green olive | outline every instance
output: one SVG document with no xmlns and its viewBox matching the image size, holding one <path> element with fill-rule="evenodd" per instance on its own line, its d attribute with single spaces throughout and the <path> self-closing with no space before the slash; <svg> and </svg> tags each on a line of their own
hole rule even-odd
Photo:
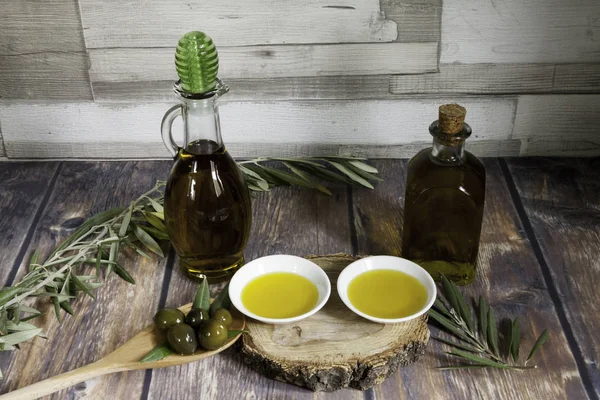
<svg viewBox="0 0 600 400">
<path fill-rule="evenodd" d="M 182 324 L 185 319 L 185 315 L 179 310 L 175 308 L 167 308 L 159 310 L 155 315 L 154 320 L 155 325 L 160 329 L 164 331 L 175 325 Z"/>
<path fill-rule="evenodd" d="M 228 337 L 228 331 L 226 327 L 219 321 L 211 319 L 206 323 L 201 326 L 198 332 L 198 337 L 200 346 L 205 349 L 210 350 L 214 350 L 220 348 L 227 341 Z"/>
<path fill-rule="evenodd" d="M 225 327 L 229 329 L 231 327 L 232 323 L 232 317 L 229 311 L 226 309 L 220 308 L 222 309 L 218 309 L 212 314 L 212 319 L 222 322 L 222 324 L 226 326 Z"/>
<path fill-rule="evenodd" d="M 193 354 L 196 350 L 198 346 L 198 343 L 196 338 L 194 329 L 190 326 L 185 324 L 179 324 L 171 327 L 167 332 L 167 341 L 172 350 L 183 355 Z"/>
<path fill-rule="evenodd" d="M 185 320 L 186 323 L 195 329 L 197 329 L 204 323 L 208 321 L 209 315 L 208 311 L 198 308 L 194 308 L 186 315 Z"/>
</svg>

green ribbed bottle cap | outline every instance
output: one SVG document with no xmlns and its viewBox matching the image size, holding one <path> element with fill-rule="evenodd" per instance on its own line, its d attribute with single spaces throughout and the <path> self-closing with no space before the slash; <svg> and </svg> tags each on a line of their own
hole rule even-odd
<svg viewBox="0 0 600 400">
<path fill-rule="evenodd" d="M 180 87 L 187 92 L 195 94 L 201 94 L 214 90 L 217 84 L 218 65 L 219 63 L 217 50 L 211 38 L 204 33 L 199 31 L 191 31 L 182 36 L 177 45 L 175 56 L 175 62 L 176 68 L 180 81 Z"/>
</svg>

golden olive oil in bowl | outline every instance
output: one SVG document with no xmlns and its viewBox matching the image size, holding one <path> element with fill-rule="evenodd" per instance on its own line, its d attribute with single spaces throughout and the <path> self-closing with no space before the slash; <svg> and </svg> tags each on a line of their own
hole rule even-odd
<svg viewBox="0 0 600 400">
<path fill-rule="evenodd" d="M 274 255 L 260 258 L 252 261 L 245 265 L 236 272 L 229 284 L 229 293 L 232 303 L 240 312 L 249 317 L 266 323 L 281 324 L 299 321 L 312 315 L 322 308 L 328 299 L 331 291 L 330 281 L 326 274 L 318 265 L 304 258 L 288 255 Z"/>
<path fill-rule="evenodd" d="M 365 318 L 378 323 L 395 323 L 407 321 L 423 314 L 432 306 L 436 296 L 436 286 L 430 275 L 420 266 L 410 261 L 398 257 L 386 256 L 374 256 L 361 259 L 351 264 L 344 269 L 338 278 L 337 289 L 341 299 L 347 307 L 357 314 Z"/>
<path fill-rule="evenodd" d="M 415 278 L 403 272 L 386 269 L 377 269 L 362 273 L 352 280 L 348 286 L 348 297 L 353 306 L 360 311 L 377 318 L 391 319 L 404 318 L 416 313 L 425 306 L 427 299 L 427 292 L 424 286 Z"/>
<path fill-rule="evenodd" d="M 271 272 L 258 277 L 249 282 L 242 291 L 241 299 L 247 310 L 259 316 L 266 318 L 292 318 L 297 317 L 310 311 L 316 304 L 318 300 L 318 289 L 310 280 L 298 274 L 289 272 Z"/>
</svg>

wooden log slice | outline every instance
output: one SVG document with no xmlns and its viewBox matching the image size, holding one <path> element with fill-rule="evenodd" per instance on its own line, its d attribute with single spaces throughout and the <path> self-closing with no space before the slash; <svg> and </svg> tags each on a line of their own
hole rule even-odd
<svg viewBox="0 0 600 400">
<path fill-rule="evenodd" d="M 344 267 L 356 259 L 347 255 L 336 255 L 307 257 L 322 267 L 331 279 L 332 291 L 328 303 L 316 314 L 300 322 L 283 325 L 271 325 L 247 318 L 246 328 L 250 334 L 244 334 L 240 342 L 242 358 L 251 367 L 270 378 L 308 388 L 314 391 L 333 391 L 349 386 L 363 391 L 381 383 L 398 369 L 415 361 L 424 353 L 429 337 L 426 315 L 404 323 L 386 325 L 374 323 L 355 314 L 347 308 L 338 296 L 336 286 L 337 278 Z"/>
</svg>

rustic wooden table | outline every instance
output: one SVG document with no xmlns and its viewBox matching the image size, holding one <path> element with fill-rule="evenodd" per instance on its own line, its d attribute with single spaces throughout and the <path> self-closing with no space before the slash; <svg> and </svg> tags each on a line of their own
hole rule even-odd
<svg viewBox="0 0 600 400">
<path fill-rule="evenodd" d="M 138 371 L 103 377 L 55 394 L 52 398 L 160 399 L 307 398 L 346 399 L 477 399 L 598 399 L 600 395 L 600 317 L 600 301 L 600 159 L 486 159 L 488 184 L 477 281 L 464 289 L 467 294 L 486 296 L 501 316 L 521 316 L 524 346 L 528 348 L 544 328 L 550 329 L 550 341 L 535 358 L 540 369 L 524 371 L 479 370 L 439 371 L 435 367 L 449 364 L 442 345 L 431 341 L 426 354 L 419 362 L 397 372 L 384 383 L 366 392 L 348 389 L 332 393 L 316 393 L 265 378 L 244 365 L 233 350 L 196 363 L 159 370 Z M 169 161 L 133 161 L 129 162 L 2 162 L 0 168 L 0 282 L 7 286 L 24 273 L 26 262 L 34 248 L 46 254 L 91 214 L 126 203 L 168 175 Z M 406 160 L 373 161 L 385 180 L 373 190 L 339 187 L 331 197 L 309 190 L 278 188 L 255 196 L 252 235 L 246 253 L 248 260 L 276 252 L 300 255 L 334 253 L 399 255 Z M 125 260 L 138 283 L 134 286 L 113 278 L 97 292 L 97 301 L 81 297 L 74 305 L 77 314 L 58 324 L 52 312 L 38 320 L 50 338 L 23 345 L 20 351 L 0 353 L 0 367 L 5 374 L 1 394 L 89 363 L 111 352 L 149 322 L 159 306 L 174 306 L 189 302 L 196 288 L 180 274 L 173 252 L 165 259 L 153 261 L 138 258 Z"/>
</svg>

